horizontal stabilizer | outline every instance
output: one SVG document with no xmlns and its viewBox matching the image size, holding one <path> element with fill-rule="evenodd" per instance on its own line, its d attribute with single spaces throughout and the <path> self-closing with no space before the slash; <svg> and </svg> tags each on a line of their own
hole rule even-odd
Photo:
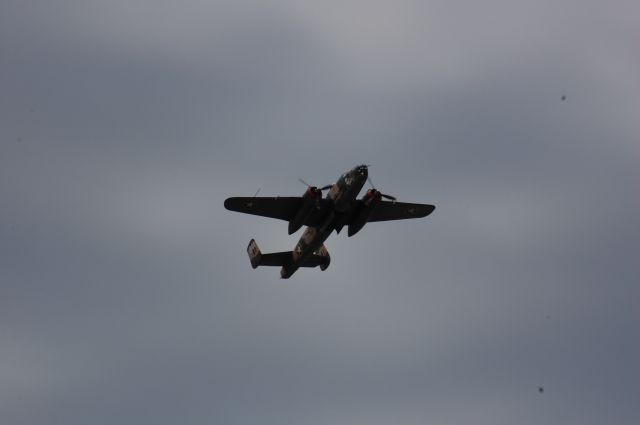
<svg viewBox="0 0 640 425">
<path fill-rule="evenodd" d="M 291 264 L 292 260 L 292 251 L 288 251 L 272 253 L 262 254 L 257 244 L 253 238 L 248 245 L 247 250 L 252 267 L 256 268 L 259 266 L 282 266 Z"/>
<path fill-rule="evenodd" d="M 293 251 L 287 251 L 263 254 L 260 250 L 254 239 L 252 239 L 249 243 L 247 250 L 252 267 L 256 268 L 259 266 L 269 266 L 286 267 L 290 266 L 294 263 L 293 258 Z M 323 271 L 330 265 L 330 256 L 324 245 L 314 253 L 303 260 L 297 267 L 315 267 L 319 266 Z"/>
</svg>

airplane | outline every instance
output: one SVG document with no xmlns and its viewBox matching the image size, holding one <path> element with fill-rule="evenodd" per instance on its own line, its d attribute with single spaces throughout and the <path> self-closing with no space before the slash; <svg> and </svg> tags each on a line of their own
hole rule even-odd
<svg viewBox="0 0 640 425">
<path fill-rule="evenodd" d="M 374 186 L 368 174 L 368 165 L 359 165 L 340 176 L 335 184 L 319 188 L 308 185 L 303 179 L 298 179 L 309 187 L 301 197 L 232 197 L 225 200 L 224 205 L 227 210 L 288 221 L 288 234 L 294 234 L 303 224 L 307 226 L 293 251 L 289 251 L 263 254 L 253 238 L 246 249 L 253 269 L 259 266 L 274 266 L 281 267 L 281 278 L 288 279 L 301 267 L 319 267 L 323 272 L 330 265 L 330 256 L 324 244 L 326 240 L 335 229 L 337 234 L 347 225 L 349 238 L 359 232 L 366 223 L 372 222 L 427 217 L 435 209 L 435 205 L 397 202 L 395 197 L 381 193 Z M 355 199 L 368 179 L 371 187 L 360 200 Z M 329 189 L 326 198 L 322 198 L 322 191 Z"/>
</svg>

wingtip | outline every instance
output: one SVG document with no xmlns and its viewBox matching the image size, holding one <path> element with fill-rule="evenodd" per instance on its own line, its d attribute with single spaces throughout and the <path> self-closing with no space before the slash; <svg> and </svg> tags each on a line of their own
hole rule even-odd
<svg viewBox="0 0 640 425">
<path fill-rule="evenodd" d="M 425 217 L 430 215 L 431 214 L 432 214 L 435 209 L 435 206 L 433 205 L 427 205 L 429 204 L 425 205 L 425 209 L 424 210 L 422 215 L 421 213 L 421 217 Z"/>
<path fill-rule="evenodd" d="M 430 209 L 428 211 L 426 215 L 429 216 L 431 214 L 432 214 L 436 207 L 434 205 L 430 205 Z"/>
</svg>

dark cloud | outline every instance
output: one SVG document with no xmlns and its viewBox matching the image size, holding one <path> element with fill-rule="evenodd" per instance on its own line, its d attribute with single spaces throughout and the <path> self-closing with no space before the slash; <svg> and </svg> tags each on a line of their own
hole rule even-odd
<svg viewBox="0 0 640 425">
<path fill-rule="evenodd" d="M 637 112 L 640 102 L 634 4 L 512 3 L 493 1 L 483 5 L 442 3 L 344 4 L 158 2 L 94 3 L 6 2 L 0 15 L 0 46 L 3 51 L 0 109 L 0 423 L 7 423 L 372 424 L 470 423 L 633 424 L 638 422 L 637 260 L 639 253 Z M 289 281 L 279 281 L 277 269 L 250 269 L 244 250 L 253 236 L 265 251 L 290 249 L 296 239 L 286 235 L 286 224 L 227 212 L 221 204 L 228 195 L 302 194 L 297 178 L 324 185 L 358 163 L 369 163 L 377 187 L 402 199 L 435 203 L 436 213 L 423 221 L 372 224 L 354 238 L 339 235 L 327 240 L 334 261 L 328 271 L 302 270 Z"/>
</svg>

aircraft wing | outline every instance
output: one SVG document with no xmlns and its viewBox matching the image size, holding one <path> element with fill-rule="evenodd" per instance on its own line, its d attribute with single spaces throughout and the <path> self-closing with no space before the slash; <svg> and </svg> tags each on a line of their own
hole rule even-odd
<svg viewBox="0 0 640 425">
<path fill-rule="evenodd" d="M 302 206 L 304 201 L 301 197 L 232 197 L 225 200 L 224 205 L 226 209 L 233 211 L 283 220 L 288 221 L 293 218 Z M 329 201 L 322 199 L 318 207 L 309 217 L 304 224 L 308 226 L 314 226 L 320 224 L 321 220 L 326 214 L 330 205 Z"/>
<path fill-rule="evenodd" d="M 435 208 L 435 206 L 426 204 L 407 203 L 399 202 L 382 201 L 377 205 L 376 205 L 367 221 L 369 222 L 395 220 L 417 218 L 425 217 L 431 213 Z"/>
</svg>

